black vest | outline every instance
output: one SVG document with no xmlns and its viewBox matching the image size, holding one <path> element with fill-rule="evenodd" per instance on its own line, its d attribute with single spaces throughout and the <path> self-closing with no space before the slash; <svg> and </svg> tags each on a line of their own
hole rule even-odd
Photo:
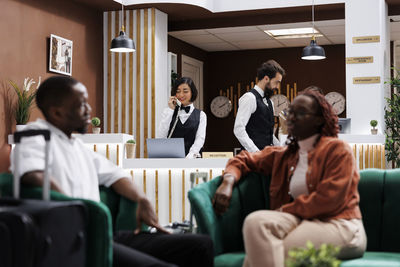
<svg viewBox="0 0 400 267">
<path fill-rule="evenodd" d="M 266 98 L 269 106 L 266 106 L 260 94 L 254 89 L 249 91 L 254 94 L 256 98 L 256 102 L 257 106 L 256 110 L 251 116 L 246 126 L 246 131 L 250 138 L 261 151 L 265 146 L 269 146 L 273 144 L 273 135 L 274 119 L 272 103 L 269 98 Z"/>
<path fill-rule="evenodd" d="M 184 138 L 185 151 L 185 155 L 186 155 L 190 152 L 189 151 L 195 140 L 200 121 L 200 110 L 199 110 L 195 108 L 189 117 L 185 122 L 183 125 L 179 118 L 175 128 L 175 129 L 171 137 L 172 138 Z M 174 112 L 170 125 L 168 133 L 168 137 L 170 133 L 176 118 L 178 112 Z"/>
</svg>

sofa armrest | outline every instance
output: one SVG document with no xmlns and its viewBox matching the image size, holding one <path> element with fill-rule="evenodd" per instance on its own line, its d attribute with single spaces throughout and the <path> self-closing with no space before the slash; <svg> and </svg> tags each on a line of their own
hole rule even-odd
<svg viewBox="0 0 400 267">
<path fill-rule="evenodd" d="M 87 248 L 86 267 L 112 267 L 112 240 L 113 236 L 112 231 L 112 227 L 111 214 L 106 205 L 100 202 L 84 199 L 72 198 L 51 190 L 50 195 L 51 200 L 58 201 L 62 201 L 81 200 L 86 206 L 88 215 L 87 228 Z M 1 196 L 12 196 L 12 182 L 13 176 L 10 174 L 0 174 L 0 188 Z M 42 199 L 42 188 L 38 187 L 22 187 L 21 194 L 22 198 L 27 198 Z"/>
<path fill-rule="evenodd" d="M 209 234 L 214 243 L 214 251 L 215 255 L 230 252 L 244 251 L 242 232 L 243 221 L 248 214 L 256 210 L 269 208 L 269 178 L 256 173 L 250 173 L 244 177 L 240 181 L 234 188 L 229 208 L 222 216 L 216 215 L 212 205 L 212 199 L 217 189 L 221 182 L 222 177 L 218 177 L 206 183 L 200 184 L 189 191 L 188 195 L 191 205 L 192 211 L 196 219 L 198 227 L 200 233 Z"/>
</svg>

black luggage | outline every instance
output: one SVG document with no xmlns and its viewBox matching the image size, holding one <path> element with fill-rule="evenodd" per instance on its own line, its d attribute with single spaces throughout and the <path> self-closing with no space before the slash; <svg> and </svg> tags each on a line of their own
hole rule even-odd
<svg viewBox="0 0 400 267">
<path fill-rule="evenodd" d="M 55 201 L 18 199 L 19 191 L 19 178 L 14 176 L 14 198 L 0 198 L 0 267 L 34 267 L 38 266 L 43 267 L 47 266 L 56 267 L 83 267 L 85 264 L 86 252 L 86 210 L 84 204 L 79 201 L 73 201 L 57 202 Z M 17 144 L 22 136 L 31 136 L 39 134 L 44 135 L 46 140 L 46 156 L 48 151 L 50 132 L 46 130 L 32 130 L 30 131 L 18 132 L 14 134 L 14 142 Z M 46 161 L 44 184 L 43 192 L 46 199 L 49 199 L 49 180 L 47 171 L 47 155 Z"/>
</svg>

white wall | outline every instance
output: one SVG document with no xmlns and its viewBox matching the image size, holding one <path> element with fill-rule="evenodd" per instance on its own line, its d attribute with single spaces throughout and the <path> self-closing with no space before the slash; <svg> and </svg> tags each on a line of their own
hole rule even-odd
<svg viewBox="0 0 400 267">
<path fill-rule="evenodd" d="M 389 28 L 388 9 L 385 0 L 352 0 L 346 2 L 345 11 L 346 57 L 373 56 L 373 63 L 361 64 L 346 64 L 346 73 L 347 117 L 351 119 L 351 134 L 370 134 L 371 127 L 369 124 L 370 120 L 374 119 L 378 120 L 378 132 L 382 135 L 384 127 L 384 107 L 385 105 L 384 96 L 388 94 L 389 87 L 383 83 L 390 78 L 389 66 L 390 64 L 389 33 Z M 353 77 L 369 77 L 372 76 L 381 76 L 381 82 L 372 84 L 353 84 Z M 380 42 L 370 43 L 353 44 L 352 38 L 362 36 L 373 36 L 380 35 Z"/>
<path fill-rule="evenodd" d="M 296 6 L 308 6 L 312 4 L 312 0 L 285 0 L 287 1 L 279 0 L 193 0 L 189 1 L 185 0 L 177 0 L 173 1 L 167 0 L 160 0 L 156 1 L 152 0 L 123 0 L 124 5 L 145 4 L 167 3 L 182 4 L 188 4 L 193 5 L 204 8 L 214 13 L 235 11 L 250 10 L 273 8 L 298 7 Z M 333 4 L 340 3 L 344 3 L 346 0 L 315 0 L 315 5 Z M 113 0 L 121 4 L 122 0 Z"/>
</svg>

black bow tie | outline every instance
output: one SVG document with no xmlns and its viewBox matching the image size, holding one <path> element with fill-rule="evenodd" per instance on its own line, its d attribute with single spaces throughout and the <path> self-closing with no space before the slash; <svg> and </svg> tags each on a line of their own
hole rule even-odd
<svg viewBox="0 0 400 267">
<path fill-rule="evenodd" d="M 181 110 L 185 110 L 186 113 L 189 113 L 190 109 L 190 106 L 186 106 L 186 107 L 181 106 Z"/>
</svg>

